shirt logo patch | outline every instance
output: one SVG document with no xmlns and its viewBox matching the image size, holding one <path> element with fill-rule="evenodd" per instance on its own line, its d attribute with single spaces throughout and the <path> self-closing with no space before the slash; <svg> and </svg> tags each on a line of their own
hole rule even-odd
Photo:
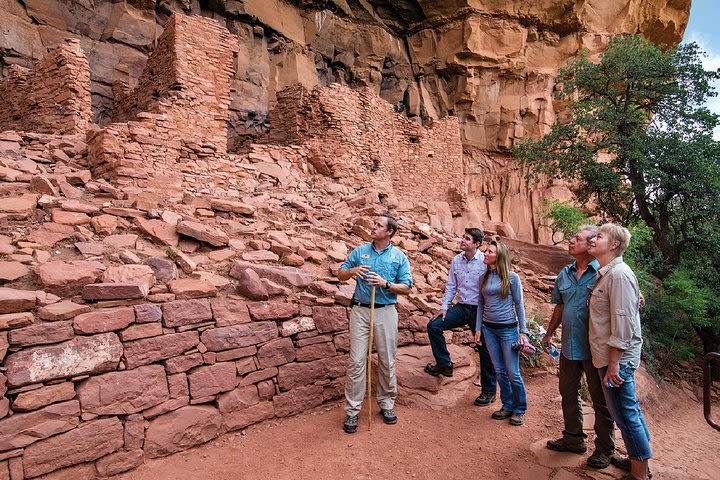
<svg viewBox="0 0 720 480">
<path fill-rule="evenodd" d="M 368 254 L 363 254 L 362 253 L 361 258 L 365 259 L 369 259 L 370 257 L 370 255 Z"/>
</svg>

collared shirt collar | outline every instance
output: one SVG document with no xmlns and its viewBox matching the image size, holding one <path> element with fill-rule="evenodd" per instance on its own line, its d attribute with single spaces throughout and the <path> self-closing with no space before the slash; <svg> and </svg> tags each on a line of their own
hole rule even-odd
<svg viewBox="0 0 720 480">
<path fill-rule="evenodd" d="M 588 267 L 592 267 L 596 272 L 600 269 L 599 263 L 596 259 L 593 259 L 592 261 L 588 263 Z M 577 262 L 575 261 L 570 265 L 569 269 L 572 270 L 576 270 L 577 272 Z"/>
<path fill-rule="evenodd" d="M 376 253 L 381 254 L 387 251 L 393 247 L 392 243 L 390 242 L 387 247 L 382 250 L 377 250 L 376 246 L 375 246 L 374 242 L 370 242 L 371 247 Z"/>
<path fill-rule="evenodd" d="M 473 260 L 480 260 L 482 256 L 482 251 L 481 253 L 480 249 L 477 249 L 474 255 L 471 259 L 467 259 L 467 258 L 464 252 L 461 252 L 461 256 L 465 261 L 469 262 Z"/>
<path fill-rule="evenodd" d="M 598 270 L 599 275 L 602 276 L 606 275 L 608 272 L 618 264 L 623 262 L 623 257 L 621 256 L 617 256 L 619 257 L 614 258 L 611 262 L 606 265 Z"/>
</svg>

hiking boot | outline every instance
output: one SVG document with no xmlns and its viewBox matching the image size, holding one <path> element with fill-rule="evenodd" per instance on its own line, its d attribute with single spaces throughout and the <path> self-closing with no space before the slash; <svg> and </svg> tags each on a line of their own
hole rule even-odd
<svg viewBox="0 0 720 480">
<path fill-rule="evenodd" d="M 525 414 L 523 413 L 514 413 L 510 418 L 509 424 L 513 426 L 521 426 L 524 424 L 524 420 Z"/>
<path fill-rule="evenodd" d="M 346 417 L 343 426 L 343 430 L 347 433 L 351 434 L 356 432 L 358 427 L 358 416 L 346 415 Z"/>
<path fill-rule="evenodd" d="M 482 393 L 475 399 L 474 404 L 476 406 L 487 406 L 494 402 L 496 399 L 496 395 L 490 395 L 486 393 Z"/>
<path fill-rule="evenodd" d="M 610 463 L 616 467 L 622 470 L 630 472 L 631 468 L 631 463 L 629 458 L 618 455 L 612 455 L 610 458 Z M 647 477 L 650 480 L 653 476 L 648 466 Z M 625 476 L 631 479 L 635 478 L 632 475 Z"/>
<path fill-rule="evenodd" d="M 384 423 L 392 425 L 397 423 L 397 417 L 393 409 L 381 409 L 381 414 L 383 418 Z"/>
<path fill-rule="evenodd" d="M 426 364 L 424 371 L 429 374 L 436 377 L 442 375 L 446 377 L 453 377 L 453 363 L 448 366 L 439 366 L 436 364 Z"/>
<path fill-rule="evenodd" d="M 499 410 L 492 413 L 491 418 L 497 420 L 503 420 L 508 418 L 512 416 L 513 412 L 508 410 L 502 409 Z"/>
<path fill-rule="evenodd" d="M 578 454 L 584 454 L 587 449 L 586 443 L 582 442 L 574 444 L 575 443 L 568 443 L 565 438 L 561 438 L 556 440 L 547 440 L 546 447 L 551 450 L 559 452 L 570 452 Z"/>
<path fill-rule="evenodd" d="M 603 469 L 608 467 L 611 463 L 611 457 L 607 454 L 597 449 L 596 449 L 590 457 L 588 457 L 587 462 L 588 466 L 597 469 Z"/>
</svg>

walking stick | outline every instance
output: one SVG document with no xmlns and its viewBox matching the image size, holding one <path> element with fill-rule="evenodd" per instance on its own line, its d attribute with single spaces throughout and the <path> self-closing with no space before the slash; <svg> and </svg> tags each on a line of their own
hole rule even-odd
<svg viewBox="0 0 720 480">
<path fill-rule="evenodd" d="M 375 286 L 372 286 L 371 292 L 370 307 L 369 335 L 367 365 L 367 390 L 368 404 L 368 429 L 371 430 L 372 408 L 371 387 L 372 383 L 371 366 L 372 357 L 371 357 L 373 345 L 373 335 L 375 300 Z"/>
</svg>

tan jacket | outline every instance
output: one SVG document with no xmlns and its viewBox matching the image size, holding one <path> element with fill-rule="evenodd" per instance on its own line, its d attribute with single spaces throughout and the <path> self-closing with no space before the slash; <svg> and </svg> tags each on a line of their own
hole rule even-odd
<svg viewBox="0 0 720 480">
<path fill-rule="evenodd" d="M 623 351 L 620 360 L 620 364 L 628 364 L 637 369 L 640 363 L 642 340 L 639 310 L 640 304 L 640 293 L 638 281 L 634 273 L 621 257 L 617 257 L 607 265 L 598 270 L 598 276 L 589 300 L 589 339 L 593 364 L 597 369 L 609 365 L 609 347 L 614 347 Z"/>
</svg>

